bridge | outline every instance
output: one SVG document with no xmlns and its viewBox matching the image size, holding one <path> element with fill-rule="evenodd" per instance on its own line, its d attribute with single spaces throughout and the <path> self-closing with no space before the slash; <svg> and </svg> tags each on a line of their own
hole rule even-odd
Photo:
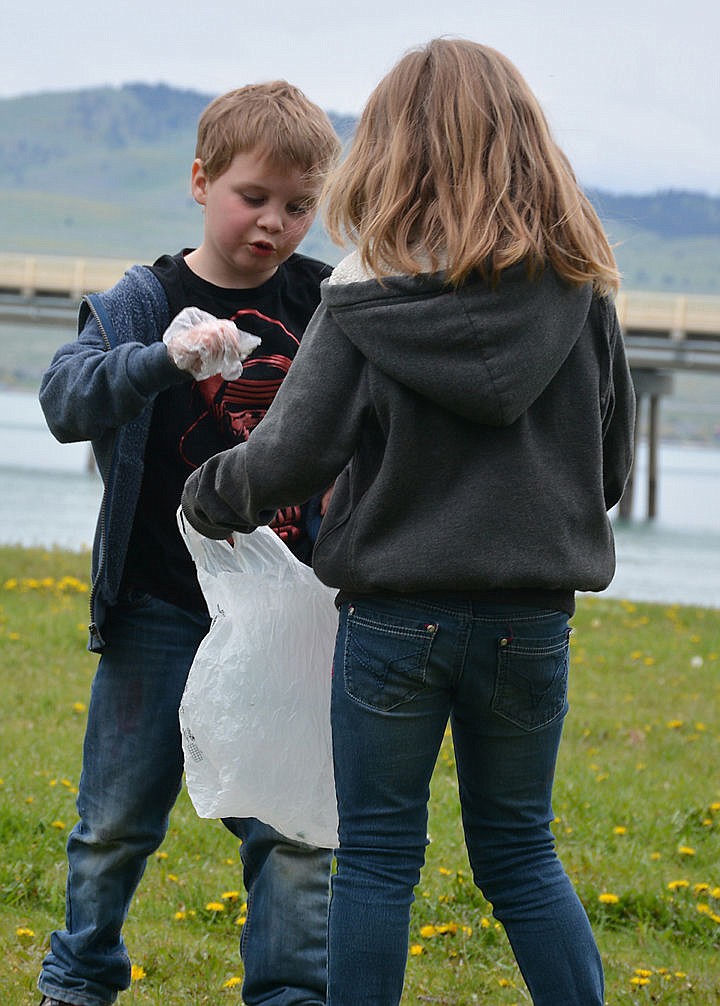
<svg viewBox="0 0 720 1006">
<path fill-rule="evenodd" d="M 709 296 L 623 290 L 617 296 L 616 307 L 624 336 L 638 400 L 638 418 L 635 433 L 637 443 L 643 415 L 647 411 L 647 433 L 649 445 L 647 516 L 652 519 L 656 513 L 660 399 L 672 391 L 674 373 L 685 370 L 720 374 L 720 296 Z M 46 324 L 74 327 L 79 300 L 84 293 L 107 289 L 115 283 L 132 263 L 128 260 L 0 253 L 0 323 Z M 620 515 L 628 518 L 632 514 L 633 486 L 632 480 L 620 505 Z"/>
</svg>

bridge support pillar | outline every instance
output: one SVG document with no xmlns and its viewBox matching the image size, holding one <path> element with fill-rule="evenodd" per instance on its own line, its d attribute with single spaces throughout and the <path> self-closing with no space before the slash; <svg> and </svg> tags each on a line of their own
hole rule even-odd
<svg viewBox="0 0 720 1006">
<path fill-rule="evenodd" d="M 648 462 L 647 487 L 647 519 L 654 519 L 657 514 L 658 480 L 658 450 L 660 435 L 660 401 L 662 396 L 672 393 L 674 382 L 673 374 L 658 370 L 632 369 L 632 375 L 637 401 L 637 410 L 634 434 L 636 460 L 643 422 L 643 412 L 647 411 Z M 634 465 L 627 486 L 619 505 L 619 515 L 623 520 L 632 518 L 635 481 L 635 467 Z M 642 407 L 647 403 L 646 410 Z"/>
</svg>

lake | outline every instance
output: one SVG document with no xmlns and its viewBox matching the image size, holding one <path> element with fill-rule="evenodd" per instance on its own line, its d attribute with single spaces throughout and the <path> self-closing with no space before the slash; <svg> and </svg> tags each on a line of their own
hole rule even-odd
<svg viewBox="0 0 720 1006">
<path fill-rule="evenodd" d="M 720 608 L 720 448 L 664 444 L 660 447 L 658 516 L 653 522 L 642 519 L 646 506 L 646 452 L 642 446 L 637 461 L 635 512 L 638 516 L 628 522 L 615 521 L 618 564 L 615 580 L 604 594 L 614 597 Z M 91 545 L 102 489 L 99 478 L 89 465 L 88 444 L 59 445 L 47 430 L 35 393 L 0 391 L 0 543 L 78 549 Z"/>
</svg>

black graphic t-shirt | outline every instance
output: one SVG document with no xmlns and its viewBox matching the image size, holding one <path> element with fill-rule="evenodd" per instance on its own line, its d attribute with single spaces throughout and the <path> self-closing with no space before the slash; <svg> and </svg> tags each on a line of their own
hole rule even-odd
<svg viewBox="0 0 720 1006">
<path fill-rule="evenodd" d="M 331 266 L 295 253 L 266 284 L 250 289 L 223 289 L 201 279 L 185 264 L 184 253 L 159 258 L 152 268 L 167 293 L 172 319 L 185 307 L 194 306 L 219 318 L 232 318 L 240 329 L 261 337 L 261 343 L 244 363 L 242 376 L 233 382 L 217 376 L 176 386 L 161 393 L 156 400 L 146 448 L 144 475 L 125 566 L 124 586 L 139 589 L 188 609 L 204 610 L 205 603 L 197 581 L 194 565 L 177 530 L 176 515 L 182 489 L 189 474 L 209 457 L 247 439 L 266 412 L 289 369 L 305 329 L 320 299 L 320 281 L 331 273 Z M 309 563 L 312 548 L 303 507 L 297 506 L 280 512 L 271 526 L 299 559 Z"/>
</svg>

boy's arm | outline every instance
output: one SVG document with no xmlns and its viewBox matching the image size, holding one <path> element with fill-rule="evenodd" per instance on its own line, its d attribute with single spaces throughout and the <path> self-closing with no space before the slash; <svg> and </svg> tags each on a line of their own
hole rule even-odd
<svg viewBox="0 0 720 1006">
<path fill-rule="evenodd" d="M 210 458 L 187 480 L 182 499 L 182 511 L 194 528 L 209 538 L 226 538 L 231 530 L 247 531 L 271 522 L 277 510 L 324 492 L 354 455 L 368 402 L 365 360 L 320 307 L 309 325 L 295 359 L 268 412 L 246 442 Z"/>
<path fill-rule="evenodd" d="M 156 298 L 153 312 L 152 297 L 144 297 L 136 279 L 127 274 L 103 299 L 111 315 L 125 319 L 126 327 L 118 344 L 110 349 L 96 319 L 91 314 L 77 340 L 60 347 L 42 378 L 39 398 L 50 430 L 59 441 L 66 442 L 95 439 L 108 429 L 118 427 L 135 418 L 161 390 L 192 379 L 190 375 L 181 371 L 171 362 L 165 345 L 160 340 L 166 323 Z M 133 340 L 133 325 L 140 325 L 147 344 L 139 339 Z"/>
</svg>

